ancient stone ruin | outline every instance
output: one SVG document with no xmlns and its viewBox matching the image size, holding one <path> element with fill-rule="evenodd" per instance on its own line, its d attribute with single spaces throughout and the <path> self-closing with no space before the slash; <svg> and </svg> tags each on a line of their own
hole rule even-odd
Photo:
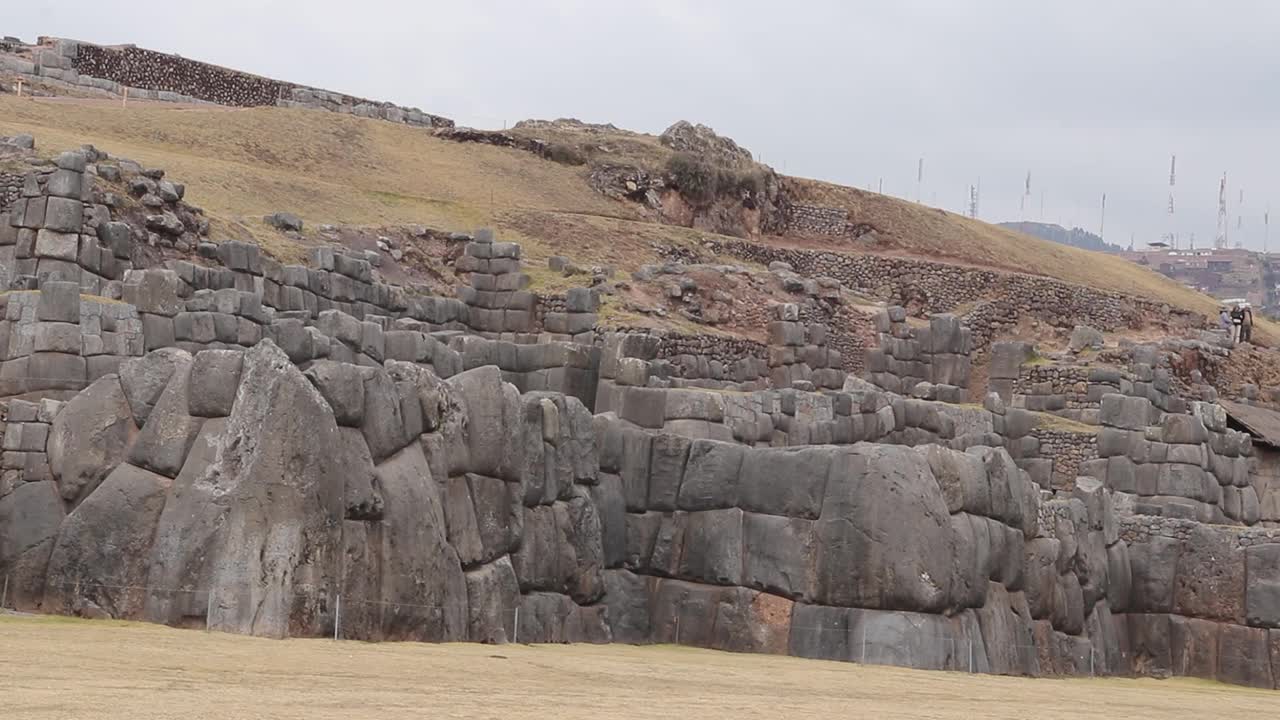
<svg viewBox="0 0 1280 720">
<path fill-rule="evenodd" d="M 478 230 L 465 245 L 456 297 L 428 296 L 385 282 L 367 258 L 339 247 L 316 246 L 305 265 L 282 265 L 251 244 L 210 240 L 176 184 L 104 153 L 70 152 L 24 178 L 19 196 L 1 209 L 0 384 L 4 442 L 0 454 L 0 606 L 16 610 L 131 619 L 263 636 L 435 641 L 661 643 L 913 667 L 1021 675 L 1190 675 L 1271 689 L 1280 678 L 1280 474 L 1265 407 L 1220 404 L 1210 388 L 1169 364 L 1188 345 L 1218 353 L 1204 338 L 1052 356 L 998 338 L 1004 305 L 961 318 L 933 306 L 883 306 L 872 320 L 876 341 L 854 376 L 822 324 L 804 321 L 794 304 L 773 307 L 766 347 L 671 344 L 661 335 L 603 328 L 594 291 L 581 287 L 554 299 L 530 292 L 519 246 Z M 854 285 L 876 260 L 853 266 L 817 253 L 777 253 L 743 244 L 735 250 Z M 1129 301 L 1103 295 L 1080 316 L 1111 331 L 1139 310 Z M 142 217 L 108 198 L 105 186 L 134 182 L 160 202 Z M 949 279 L 926 267 L 916 277 L 962 302 L 982 277 Z M 991 390 L 972 402 L 974 356 L 985 352 Z M 1011 279 L 1008 304 L 1046 302 Z"/>
</svg>

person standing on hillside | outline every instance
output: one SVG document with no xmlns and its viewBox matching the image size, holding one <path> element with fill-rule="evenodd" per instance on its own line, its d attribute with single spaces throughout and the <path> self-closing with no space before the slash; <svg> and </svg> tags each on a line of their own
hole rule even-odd
<svg viewBox="0 0 1280 720">
<path fill-rule="evenodd" d="M 1225 306 L 1221 306 L 1219 317 L 1220 329 L 1221 330 L 1230 334 L 1232 326 L 1231 322 L 1229 309 Z"/>
<path fill-rule="evenodd" d="M 1231 340 L 1233 344 L 1240 342 L 1244 315 L 1244 313 L 1239 304 L 1234 304 L 1231 310 L 1230 315 L 1232 326 Z"/>
<path fill-rule="evenodd" d="M 1247 305 L 1242 308 L 1242 317 L 1240 338 L 1241 342 L 1251 342 L 1252 337 L 1253 317 L 1251 306 Z"/>
</svg>

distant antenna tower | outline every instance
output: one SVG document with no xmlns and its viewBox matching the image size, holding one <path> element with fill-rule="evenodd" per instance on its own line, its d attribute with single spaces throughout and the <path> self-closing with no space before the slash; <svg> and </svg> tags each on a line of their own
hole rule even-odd
<svg viewBox="0 0 1280 720">
<path fill-rule="evenodd" d="M 1228 246 L 1228 222 L 1226 198 L 1227 176 L 1225 171 L 1220 182 L 1219 203 L 1217 229 L 1214 244 L 1214 249 L 1226 249 Z"/>
<path fill-rule="evenodd" d="M 1104 232 L 1105 226 L 1106 196 L 1103 192 L 1101 200 L 1101 211 L 1099 231 L 1099 238 L 1101 239 L 1105 238 Z"/>
<path fill-rule="evenodd" d="M 918 162 L 917 181 L 916 203 L 921 203 L 921 191 L 923 176 L 924 158 L 920 157 Z"/>
<path fill-rule="evenodd" d="M 1024 192 L 1020 204 L 1020 209 L 1023 221 L 1026 219 L 1026 204 L 1031 195 L 1031 171 L 1028 170 L 1025 181 Z"/>
<path fill-rule="evenodd" d="M 1176 223 L 1174 219 L 1175 209 L 1176 158 L 1176 154 L 1171 156 L 1169 180 L 1169 188 L 1168 210 L 1170 227 L 1170 231 L 1168 237 L 1170 245 L 1173 249 L 1177 249 L 1177 242 Z"/>
<path fill-rule="evenodd" d="M 980 178 L 978 184 L 970 186 L 969 217 L 975 219 L 978 217 L 980 192 Z"/>
</svg>

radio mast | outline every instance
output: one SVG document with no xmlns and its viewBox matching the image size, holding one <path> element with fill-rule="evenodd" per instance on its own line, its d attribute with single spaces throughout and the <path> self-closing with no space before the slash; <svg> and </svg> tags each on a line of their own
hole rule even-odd
<svg viewBox="0 0 1280 720">
<path fill-rule="evenodd" d="M 1169 194 L 1168 203 L 1169 225 L 1170 228 L 1168 236 L 1171 249 L 1177 249 L 1177 242 L 1176 223 L 1174 218 L 1175 210 L 1176 155 L 1171 155 L 1171 159 L 1169 177 Z"/>
<path fill-rule="evenodd" d="M 1214 249 L 1226 249 L 1228 246 L 1228 221 L 1226 197 L 1227 179 L 1225 171 L 1220 181 L 1219 203 L 1217 229 L 1217 233 L 1215 237 L 1214 244 Z"/>
</svg>

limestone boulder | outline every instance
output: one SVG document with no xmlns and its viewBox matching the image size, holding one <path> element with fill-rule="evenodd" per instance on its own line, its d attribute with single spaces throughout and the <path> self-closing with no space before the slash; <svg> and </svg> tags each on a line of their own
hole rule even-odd
<svg viewBox="0 0 1280 720">
<path fill-rule="evenodd" d="M 482 549 L 480 559 L 481 564 L 491 562 L 514 551 L 519 544 L 523 533 L 524 508 L 518 484 L 508 483 L 496 478 L 473 474 L 467 474 L 466 478 L 476 518 L 476 526 Z"/>
<path fill-rule="evenodd" d="M 738 485 L 744 457 L 748 451 L 741 445 L 705 439 L 694 440 L 689 449 L 688 461 L 684 464 L 684 476 L 679 486 L 678 505 L 682 510 L 696 511 L 735 507 L 738 502 Z"/>
<path fill-rule="evenodd" d="M 188 413 L 189 403 L 190 377 L 192 362 L 177 363 L 168 383 L 155 405 L 148 414 L 147 421 L 129 449 L 127 460 L 134 465 L 173 478 L 177 476 L 205 419 L 194 417 Z"/>
<path fill-rule="evenodd" d="M 1241 623 L 1245 620 L 1246 568 L 1244 551 L 1235 547 L 1235 534 L 1218 527 L 1196 524 L 1191 531 L 1188 541 L 1182 544 L 1174 577 L 1172 599 L 1172 610 L 1175 614 L 1225 622 Z"/>
<path fill-rule="evenodd" d="M 468 605 L 467 626 L 467 638 L 473 642 L 494 643 L 505 643 L 510 641 L 515 628 L 515 610 L 521 606 L 521 598 L 517 579 L 509 558 L 505 556 L 467 572 L 465 578 Z"/>
<path fill-rule="evenodd" d="M 1175 539 L 1153 536 L 1146 541 L 1129 544 L 1128 551 L 1131 573 L 1129 608 L 1130 612 L 1166 613 L 1172 611 L 1175 577 L 1181 552 L 1181 543 Z"/>
<path fill-rule="evenodd" d="M 749 450 L 744 457 L 738 488 L 738 500 L 740 508 L 750 512 L 816 519 L 823 508 L 824 493 L 837 451 L 831 448 L 773 448 Z"/>
<path fill-rule="evenodd" d="M 121 363 L 119 373 L 121 386 L 131 409 L 135 423 L 140 426 L 144 425 L 152 410 L 169 384 L 171 378 L 178 369 L 191 366 L 192 356 L 185 351 L 177 348 L 162 348 L 153 351 L 140 358 L 131 358 Z"/>
<path fill-rule="evenodd" d="M 140 616 L 145 602 L 152 542 L 172 481 L 168 478 L 128 464 L 120 464 L 102 481 L 101 490 L 90 495 L 69 514 L 61 527 L 49 561 L 44 608 L 55 612 L 104 614 L 116 618 L 134 618 Z M 206 600 L 206 588 L 192 588 L 174 601 L 198 606 Z"/>
<path fill-rule="evenodd" d="M 906 447 L 861 444 L 838 456 L 823 498 L 820 517 L 815 524 L 815 596 L 821 604 L 855 607 L 936 612 L 955 605 L 953 583 L 956 570 L 955 539 L 943 495 L 923 456 Z"/>
<path fill-rule="evenodd" d="M 1247 580 L 1245 591 L 1246 617 L 1247 624 L 1259 627 L 1280 628 L 1280 542 L 1249 547 L 1246 552 L 1246 569 L 1245 576 Z"/>
<path fill-rule="evenodd" d="M 155 589 L 146 599 L 145 616 L 151 621 L 175 623 L 185 615 L 185 607 L 164 588 L 201 588 L 214 592 L 210 628 L 264 636 L 314 635 L 332 621 L 328 598 L 338 589 L 344 507 L 344 467 L 349 460 L 340 455 L 337 426 L 327 404 L 286 355 L 268 340 L 244 353 L 242 376 L 230 417 L 207 421 L 175 480 L 160 517 L 152 549 L 148 585 Z M 394 547 L 394 535 L 386 540 Z"/>
<path fill-rule="evenodd" d="M 47 447 L 50 469 L 57 483 L 60 496 L 74 507 L 90 495 L 108 474 L 124 460 L 130 444 L 139 432 L 118 376 L 108 375 L 96 381 L 69 401 L 55 417 L 49 432 Z"/>
<path fill-rule="evenodd" d="M 224 417 L 230 414 L 240 379 L 243 355 L 242 351 L 210 349 L 196 354 L 193 361 L 188 398 L 188 413 L 195 417 Z"/>
<path fill-rule="evenodd" d="M 416 442 L 375 467 L 375 472 L 384 503 L 382 527 L 383 539 L 380 572 L 381 599 L 385 603 L 404 603 L 403 612 L 384 615 L 383 634 L 387 639 L 450 641 L 467 639 L 469 618 L 467 609 L 468 587 L 457 553 L 449 543 L 440 485 L 432 478 L 430 467 L 420 445 Z"/>
<path fill-rule="evenodd" d="M 744 512 L 742 531 L 742 584 L 751 588 L 777 594 L 795 600 L 806 600 L 813 596 L 814 521 L 803 519 Z"/>
<path fill-rule="evenodd" d="M 63 506 L 54 481 L 39 481 L 23 483 L 0 498 L 0 573 L 9 579 L 9 591 L 7 607 L 18 609 L 34 609 L 43 599 L 48 561 L 64 517 Z"/>
<path fill-rule="evenodd" d="M 607 609 L 607 617 L 614 641 L 626 643 L 642 643 L 648 641 L 650 636 L 648 579 L 626 570 L 608 570 L 603 573 L 605 593 L 602 601 Z"/>
</svg>

